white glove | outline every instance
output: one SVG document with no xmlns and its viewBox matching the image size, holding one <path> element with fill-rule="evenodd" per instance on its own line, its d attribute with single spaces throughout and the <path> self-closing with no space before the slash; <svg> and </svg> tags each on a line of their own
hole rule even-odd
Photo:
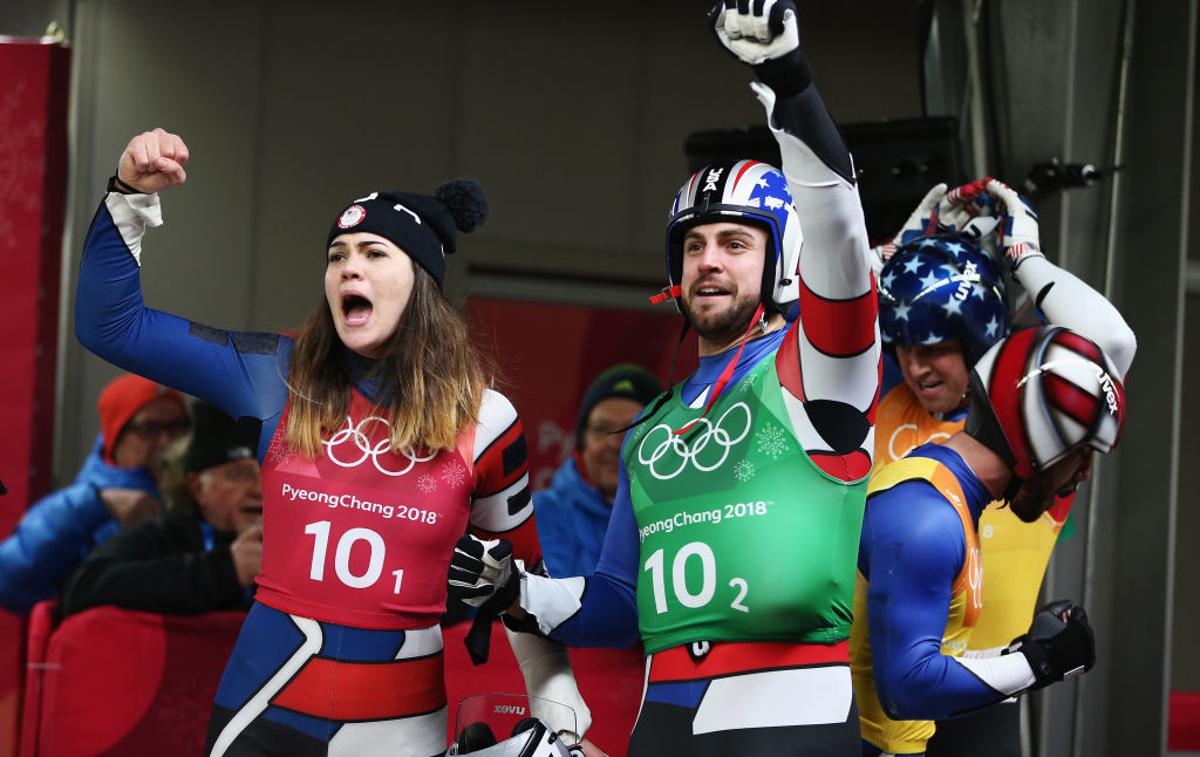
<svg viewBox="0 0 1200 757">
<path fill-rule="evenodd" d="M 1015 190 L 1000 181 L 988 178 L 985 185 L 988 193 L 999 202 L 1002 221 L 998 230 L 1000 244 L 1009 265 L 1014 272 L 1018 265 L 1026 258 L 1043 255 L 1040 248 L 1039 232 L 1037 215 Z"/>
<path fill-rule="evenodd" d="M 744 4 L 750 7 L 745 11 L 739 10 L 737 0 L 724 0 L 723 6 L 714 9 L 713 26 L 719 40 L 724 47 L 746 64 L 757 66 L 769 60 L 779 59 L 799 49 L 799 35 L 794 3 L 789 0 L 768 0 Z"/>
<path fill-rule="evenodd" d="M 892 244 L 894 248 L 898 248 L 917 238 L 931 234 L 936 233 L 938 229 L 939 206 L 947 192 L 947 184 L 939 183 L 930 189 L 893 239 Z"/>
<path fill-rule="evenodd" d="M 998 224 L 996 201 L 986 192 L 985 179 L 947 190 L 946 183 L 940 183 L 929 190 L 891 243 L 897 248 L 920 237 L 937 233 L 956 233 L 971 237 L 995 257 L 995 241 L 994 232 Z"/>
</svg>

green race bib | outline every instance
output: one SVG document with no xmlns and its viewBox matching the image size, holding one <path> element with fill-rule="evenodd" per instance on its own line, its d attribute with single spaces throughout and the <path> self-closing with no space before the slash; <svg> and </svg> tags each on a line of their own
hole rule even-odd
<svg viewBox="0 0 1200 757">
<path fill-rule="evenodd" d="M 694 641 L 783 641 L 823 643 L 845 640 L 849 632 L 858 543 L 866 492 L 866 478 L 850 484 L 827 475 L 814 464 L 795 437 L 772 354 L 721 396 L 706 416 L 674 400 L 631 432 L 624 458 L 641 549 L 637 591 L 640 631 L 648 653 Z M 673 432 L 694 423 L 684 435 Z"/>
</svg>

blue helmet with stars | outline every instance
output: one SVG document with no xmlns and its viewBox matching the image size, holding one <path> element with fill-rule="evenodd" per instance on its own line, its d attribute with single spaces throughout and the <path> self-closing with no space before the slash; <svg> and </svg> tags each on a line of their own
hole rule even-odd
<svg viewBox="0 0 1200 757">
<path fill-rule="evenodd" d="M 768 164 L 752 160 L 743 160 L 732 163 L 709 165 L 692 175 L 676 195 L 669 214 L 666 251 L 669 292 L 682 312 L 680 289 L 682 277 L 682 243 L 687 230 L 701 224 L 728 221 L 754 224 L 766 230 L 770 238 L 763 273 L 761 302 L 768 311 L 786 313 L 788 305 L 799 298 L 798 265 L 803 239 L 800 222 L 786 178 L 782 172 Z"/>
<path fill-rule="evenodd" d="M 970 238 L 953 233 L 916 238 L 904 245 L 884 265 L 879 278 L 879 318 L 881 334 L 885 347 L 929 345 L 957 338 L 962 343 L 967 367 L 973 366 L 991 346 L 1007 336 L 1010 326 L 1004 279 L 995 261 Z"/>
</svg>

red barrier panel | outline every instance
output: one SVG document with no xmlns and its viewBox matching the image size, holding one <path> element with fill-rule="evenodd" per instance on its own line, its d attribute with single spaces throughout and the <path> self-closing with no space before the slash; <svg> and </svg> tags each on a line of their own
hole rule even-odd
<svg viewBox="0 0 1200 757">
<path fill-rule="evenodd" d="M 45 669 L 46 650 L 54 627 L 58 604 L 55 599 L 38 603 L 30 613 L 26 652 L 24 703 L 21 722 L 20 743 L 20 754 L 24 757 L 35 757 L 37 753 L 37 733 L 41 714 L 42 692 L 42 685 Z"/>
<path fill-rule="evenodd" d="M 168 754 L 172 757 L 202 756 L 210 711 L 219 680 L 245 616 L 240 612 L 223 612 L 192 616 L 166 616 L 101 607 L 70 617 L 52 632 L 48 632 L 49 602 L 36 606 L 31 622 L 28 688 L 21 754 L 25 757 L 79 757 L 101 753 L 114 757 Z"/>
<path fill-rule="evenodd" d="M 1200 692 L 1188 692 L 1176 691 L 1169 694 L 1169 718 L 1168 751 L 1200 752 Z"/>
<path fill-rule="evenodd" d="M 637 715 L 644 677 L 644 658 L 639 646 L 628 650 L 596 649 L 571 649 L 570 656 L 580 690 L 591 712 L 593 724 L 588 733 L 589 738 L 612 757 L 625 757 L 630 734 Z M 469 696 L 486 693 L 525 693 L 524 682 L 501 625 L 493 624 L 489 662 L 481 666 L 472 666 L 463 641 L 471 624 L 461 623 L 444 629 L 446 681 L 449 710 L 449 739 L 453 738 L 456 707 L 461 700 Z"/>
</svg>

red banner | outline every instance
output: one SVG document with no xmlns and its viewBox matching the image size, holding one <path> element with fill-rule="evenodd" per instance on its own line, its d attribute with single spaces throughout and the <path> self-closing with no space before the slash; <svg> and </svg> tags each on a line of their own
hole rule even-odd
<svg viewBox="0 0 1200 757">
<path fill-rule="evenodd" d="M 0 375 L 0 426 L 7 430 L 0 438 L 0 478 L 9 490 L 0 509 L 0 533 L 7 533 L 30 501 L 46 493 L 50 482 L 60 270 L 63 233 L 67 153 L 67 99 L 69 83 L 69 52 L 65 47 L 29 41 L 0 42 L 0 81 L 6 82 L 0 100 L 0 254 L 4 257 L 5 275 L 0 281 L 0 361 L 6 368 Z"/>
<path fill-rule="evenodd" d="M 0 171 L 0 250 L 6 273 L 0 280 L 0 394 L 4 399 L 0 406 L 0 479 L 9 492 L 0 498 L 0 536 L 7 536 L 32 501 L 46 493 L 50 485 L 61 250 L 62 246 L 67 159 L 67 116 L 70 52 L 65 46 L 29 40 L 0 40 Z M 0 615 L 0 754 L 16 752 L 16 719 L 21 678 L 21 620 L 6 613 Z"/>
</svg>

